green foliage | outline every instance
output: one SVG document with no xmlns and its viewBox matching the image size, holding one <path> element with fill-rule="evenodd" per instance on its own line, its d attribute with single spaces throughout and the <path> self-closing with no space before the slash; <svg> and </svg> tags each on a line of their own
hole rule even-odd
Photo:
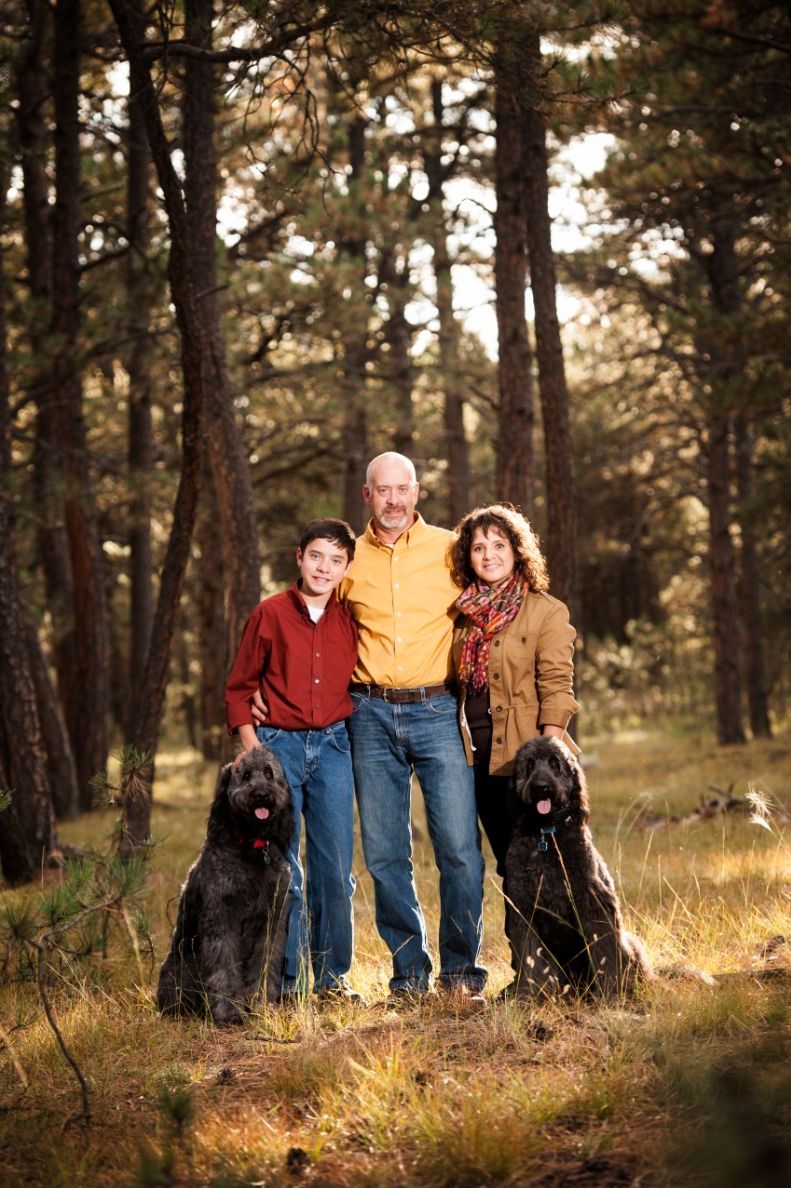
<svg viewBox="0 0 791 1188">
<path fill-rule="evenodd" d="M 7 898 L 0 919 L 0 965 L 5 977 L 28 976 L 31 949 L 44 949 L 53 968 L 76 957 L 86 960 L 93 956 L 106 957 L 108 938 L 112 925 L 137 908 L 137 899 L 143 891 L 147 872 L 145 860 L 137 859 L 124 863 L 113 853 L 107 855 L 94 854 L 79 860 L 66 861 L 61 879 L 33 897 Z M 140 929 L 134 943 L 147 943 L 145 915 L 138 911 L 136 919 Z M 119 935 L 128 936 L 128 928 L 122 923 Z"/>
</svg>

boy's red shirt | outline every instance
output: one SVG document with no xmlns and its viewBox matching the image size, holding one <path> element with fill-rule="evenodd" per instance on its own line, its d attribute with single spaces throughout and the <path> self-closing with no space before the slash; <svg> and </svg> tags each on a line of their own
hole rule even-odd
<svg viewBox="0 0 791 1188">
<path fill-rule="evenodd" d="M 348 717 L 353 709 L 347 688 L 357 659 L 357 627 L 348 610 L 338 603 L 334 590 L 318 623 L 313 624 L 296 582 L 287 590 L 263 600 L 252 613 L 246 624 L 236 659 L 225 689 L 226 717 L 229 734 L 243 724 L 253 724 L 249 700 L 258 688 L 268 708 L 267 725 L 288 730 L 320 729 Z"/>
</svg>

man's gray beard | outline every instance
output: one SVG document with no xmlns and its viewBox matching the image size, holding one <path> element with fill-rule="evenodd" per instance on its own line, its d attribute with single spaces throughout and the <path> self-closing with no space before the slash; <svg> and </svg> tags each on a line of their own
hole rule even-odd
<svg viewBox="0 0 791 1188">
<path fill-rule="evenodd" d="M 388 516 L 382 515 L 379 520 L 383 526 L 389 529 L 405 527 L 408 520 L 406 511 L 397 516 L 393 515 Z"/>
</svg>

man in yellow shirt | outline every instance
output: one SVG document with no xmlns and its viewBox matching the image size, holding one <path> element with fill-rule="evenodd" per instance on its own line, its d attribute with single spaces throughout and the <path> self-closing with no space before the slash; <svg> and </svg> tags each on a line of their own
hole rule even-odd
<svg viewBox="0 0 791 1188">
<path fill-rule="evenodd" d="M 416 773 L 423 793 L 429 832 L 440 877 L 439 988 L 477 997 L 486 984 L 486 971 L 478 964 L 482 937 L 483 866 L 474 795 L 473 769 L 467 765 L 458 724 L 450 645 L 458 591 L 451 580 L 445 556 L 453 534 L 426 523 L 416 510 L 419 488 L 413 463 L 404 456 L 390 451 L 374 458 L 368 467 L 363 493 L 372 517 L 358 544 L 354 563 L 337 591 L 358 623 L 360 652 L 350 688 L 354 711 L 348 722 L 365 860 L 374 882 L 377 928 L 393 954 L 392 994 L 408 996 L 427 992 L 432 969 L 424 920 L 413 877 L 411 817 L 411 778 Z"/>
</svg>

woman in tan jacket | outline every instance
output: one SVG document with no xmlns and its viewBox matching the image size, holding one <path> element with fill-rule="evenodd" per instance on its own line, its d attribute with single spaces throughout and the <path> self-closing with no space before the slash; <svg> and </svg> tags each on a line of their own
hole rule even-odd
<svg viewBox="0 0 791 1188">
<path fill-rule="evenodd" d="M 461 520 L 449 552 L 450 574 L 463 591 L 456 603 L 461 612 L 454 630 L 453 657 L 460 688 L 460 723 L 469 765 L 473 765 L 478 814 L 502 875 L 509 836 L 506 793 L 515 755 L 522 743 L 540 733 L 562 737 L 575 753 L 578 749 L 566 735 L 567 724 L 579 707 L 573 695 L 573 643 L 576 635 L 566 605 L 548 594 L 547 568 L 536 537 L 525 518 L 508 504 L 494 504 L 473 510 Z"/>
</svg>

